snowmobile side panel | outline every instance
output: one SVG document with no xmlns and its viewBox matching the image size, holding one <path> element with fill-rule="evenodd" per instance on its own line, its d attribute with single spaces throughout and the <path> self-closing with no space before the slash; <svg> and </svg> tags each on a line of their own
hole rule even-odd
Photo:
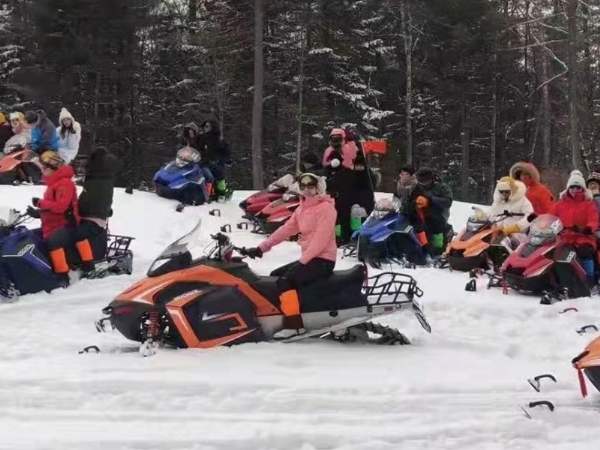
<svg viewBox="0 0 600 450">
<path fill-rule="evenodd" d="M 259 342 L 263 340 L 263 334 L 255 315 L 254 304 L 236 288 L 232 286 L 214 286 L 194 293 L 185 295 L 167 304 L 166 308 L 173 322 L 188 348 L 210 348 L 222 345 L 232 345 L 250 342 Z"/>
<path fill-rule="evenodd" d="M 108 305 L 111 310 L 110 321 L 113 326 L 126 338 L 133 341 L 140 342 L 143 340 L 140 327 L 140 318 L 145 314 L 155 310 L 154 306 L 146 303 L 132 302 L 114 300 Z"/>
</svg>

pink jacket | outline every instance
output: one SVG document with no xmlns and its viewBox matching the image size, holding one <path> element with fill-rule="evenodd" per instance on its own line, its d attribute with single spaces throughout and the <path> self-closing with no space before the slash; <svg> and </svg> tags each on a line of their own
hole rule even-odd
<svg viewBox="0 0 600 450">
<path fill-rule="evenodd" d="M 264 254 L 272 248 L 290 237 L 300 233 L 301 237 L 300 243 L 302 252 L 300 263 L 305 264 L 317 257 L 336 262 L 337 250 L 335 235 L 335 228 L 337 216 L 333 199 L 327 195 L 321 195 L 314 197 L 304 198 L 301 204 L 286 223 L 262 243 L 258 246 Z"/>
<path fill-rule="evenodd" d="M 342 165 L 350 169 L 353 169 L 353 162 L 358 152 L 358 147 L 354 141 L 346 141 L 346 133 L 340 129 L 336 129 L 331 132 L 333 133 L 334 131 L 343 135 L 344 141 L 342 148 Z M 333 152 L 333 148 L 330 145 L 325 151 L 323 155 L 322 165 L 325 167 L 328 165 L 328 161 L 329 155 Z"/>
</svg>

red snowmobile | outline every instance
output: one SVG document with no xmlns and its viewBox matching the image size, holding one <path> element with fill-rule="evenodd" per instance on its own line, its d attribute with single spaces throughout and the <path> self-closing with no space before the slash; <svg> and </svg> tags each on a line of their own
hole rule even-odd
<svg viewBox="0 0 600 450">
<path fill-rule="evenodd" d="M 557 245 L 557 238 L 563 229 L 562 223 L 558 217 L 546 214 L 536 218 L 531 224 L 527 241 L 519 246 L 505 261 L 501 270 L 505 291 L 509 287 L 520 292 L 528 292 L 542 295 L 541 304 L 551 304 L 557 301 L 587 296 L 591 295 L 585 272 L 577 259 L 575 250 L 572 246 Z"/>
<path fill-rule="evenodd" d="M 273 202 L 280 199 L 294 182 L 294 178 L 292 174 L 287 174 L 271 184 L 265 189 L 251 195 L 240 203 L 239 206 L 244 212 L 243 218 L 253 221 L 256 215 L 262 211 L 267 206 Z"/>
<path fill-rule="evenodd" d="M 140 352 L 146 356 L 154 353 L 159 344 L 179 348 L 208 348 L 269 340 L 283 325 L 277 277 L 259 276 L 251 270 L 241 257 L 233 257 L 233 251 L 240 253 L 245 250 L 233 246 L 228 236 L 221 234 L 214 235 L 207 254 L 196 259 L 192 255 L 192 246 L 197 242 L 201 225 L 200 221 L 192 231 L 172 244 L 153 262 L 145 278 L 118 295 L 102 312 L 109 316 L 95 323 L 98 331 L 104 331 L 107 321 L 128 339 L 143 343 Z M 358 265 L 351 269 L 336 272 L 326 279 L 312 284 L 300 290 L 299 295 L 306 334 L 289 338 L 286 342 L 317 336 L 343 341 L 361 339 L 370 340 L 368 332 L 380 335 L 377 344 L 409 344 L 408 339 L 397 330 L 371 323 L 370 319 L 404 310 L 413 312 L 425 330 L 432 331 L 416 299 L 423 294 L 412 277 L 398 273 L 387 272 L 368 278 L 366 266 Z"/>
<path fill-rule="evenodd" d="M 39 160 L 38 155 L 29 148 L 25 139 L 22 145 L 16 141 L 12 144 L 17 149 L 7 154 L 0 152 L 0 185 L 26 183 L 37 184 L 41 182 L 43 169 Z"/>
</svg>

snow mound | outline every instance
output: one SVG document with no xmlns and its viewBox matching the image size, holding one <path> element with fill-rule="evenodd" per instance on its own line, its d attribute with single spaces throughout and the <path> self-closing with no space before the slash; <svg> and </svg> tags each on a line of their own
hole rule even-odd
<svg viewBox="0 0 600 450">
<path fill-rule="evenodd" d="M 540 306 L 537 299 L 481 289 L 476 294 L 463 291 L 468 275 L 436 269 L 408 270 L 425 293 L 422 300 L 434 333 L 427 335 L 413 318 L 403 314 L 383 322 L 402 330 L 413 342 L 412 346 L 377 347 L 310 340 L 292 344 L 265 343 L 207 350 L 160 351 L 154 358 L 140 358 L 135 345 L 115 333 L 98 334 L 92 326 L 101 309 L 119 292 L 143 276 L 153 258 L 171 242 L 188 231 L 203 216 L 203 241 L 223 224 L 241 221 L 238 203 L 250 193 L 237 191 L 230 204 L 201 206 L 176 213 L 174 203 L 140 191 L 130 195 L 116 191 L 111 233 L 134 236 L 134 275 L 81 281 L 67 290 L 23 297 L 18 303 L 0 306 L 0 449 L 224 449 L 373 450 L 420 449 L 590 449 L 599 438 L 600 395 L 594 391 L 583 400 L 570 361 L 593 338 L 593 334 L 579 336 L 574 330 L 595 321 L 600 312 L 597 300 L 581 299 L 551 306 Z M 299 246 L 286 242 L 262 259 L 249 264 L 262 275 L 299 256 Z M 0 203 L 23 210 L 33 197 L 42 195 L 43 187 L 0 187 Z M 528 420 L 518 406 L 537 400 L 552 400 L 557 410 L 527 409 L 534 420 Z M 234 228 L 232 239 L 237 245 L 256 246 L 263 238 Z M 451 220 L 458 231 L 470 213 L 470 205 L 455 203 Z M 559 383 L 546 382 L 537 394 L 526 380 L 542 373 L 553 373 Z M 77 354 L 86 345 L 99 345 L 101 354 Z M 356 261 L 339 259 L 338 268 L 351 267 Z M 566 306 L 576 306 L 580 312 L 559 314 Z M 221 218 L 207 214 L 213 208 L 221 209 Z"/>
</svg>

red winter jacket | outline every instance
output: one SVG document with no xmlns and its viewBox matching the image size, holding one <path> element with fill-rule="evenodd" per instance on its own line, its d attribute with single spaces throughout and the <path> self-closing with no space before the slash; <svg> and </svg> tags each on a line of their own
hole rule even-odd
<svg viewBox="0 0 600 450">
<path fill-rule="evenodd" d="M 580 228 L 589 227 L 594 232 L 598 229 L 599 223 L 598 213 L 591 193 L 588 189 L 573 196 L 565 192 L 561 196 L 559 201 L 555 203 L 548 213 L 559 217 L 565 229 L 569 227 L 576 226 Z M 577 246 L 585 244 L 590 244 L 595 250 L 596 246 L 596 239 L 595 235 L 585 235 L 568 230 L 566 230 L 559 236 L 558 243 Z"/>
<path fill-rule="evenodd" d="M 66 214 L 71 206 L 76 223 L 79 223 L 79 218 L 76 187 L 72 179 L 74 175 L 74 169 L 70 166 L 63 166 L 50 176 L 45 176 L 44 181 L 47 187 L 42 200 L 38 204 L 42 226 L 42 233 L 43 239 L 47 239 L 53 232 L 68 225 L 69 221 Z"/>
</svg>

